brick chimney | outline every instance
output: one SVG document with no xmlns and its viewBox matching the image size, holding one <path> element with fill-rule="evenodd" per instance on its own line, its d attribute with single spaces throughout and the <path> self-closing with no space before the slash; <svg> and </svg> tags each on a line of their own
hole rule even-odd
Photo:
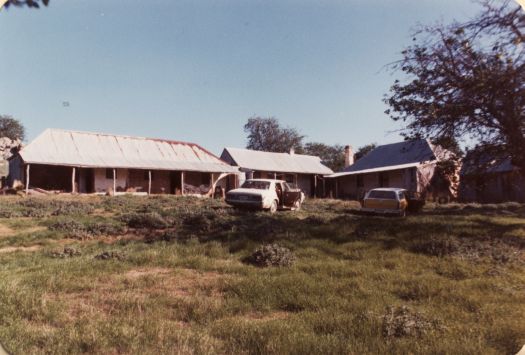
<svg viewBox="0 0 525 355">
<path fill-rule="evenodd" d="M 344 167 L 346 168 L 354 164 L 354 156 L 352 146 L 348 145 L 346 145 L 344 149 L 345 159 L 345 163 Z"/>
</svg>

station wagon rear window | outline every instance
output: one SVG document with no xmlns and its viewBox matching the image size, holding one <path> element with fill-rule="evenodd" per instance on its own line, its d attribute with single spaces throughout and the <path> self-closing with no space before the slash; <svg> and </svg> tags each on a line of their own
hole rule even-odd
<svg viewBox="0 0 525 355">
<path fill-rule="evenodd" d="M 395 191 L 387 191 L 373 190 L 369 192 L 368 198 L 379 199 L 396 199 L 396 195 Z"/>
<path fill-rule="evenodd" d="M 241 188 L 255 189 L 268 190 L 270 186 L 270 182 L 264 181 L 246 181 L 242 184 Z"/>
</svg>

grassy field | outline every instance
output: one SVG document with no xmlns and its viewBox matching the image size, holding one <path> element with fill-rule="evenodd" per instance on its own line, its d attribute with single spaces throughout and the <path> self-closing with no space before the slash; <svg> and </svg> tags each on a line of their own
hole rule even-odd
<svg viewBox="0 0 525 355">
<path fill-rule="evenodd" d="M 0 343 L 12 354 L 43 353 L 297 353 L 431 353 L 514 354 L 525 344 L 525 207 L 517 204 L 428 206 L 423 213 L 403 219 L 355 215 L 356 203 L 328 200 L 308 201 L 301 211 L 271 214 L 236 211 L 217 201 L 169 197 L 131 197 L 23 198 L 11 197 L 0 200 Z M 292 250 L 295 262 L 289 267 L 255 267 L 243 261 L 257 248 L 271 242 Z"/>
</svg>

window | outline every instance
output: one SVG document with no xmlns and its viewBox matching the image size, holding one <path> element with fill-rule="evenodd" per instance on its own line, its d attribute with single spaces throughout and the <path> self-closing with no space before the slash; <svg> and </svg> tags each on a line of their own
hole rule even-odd
<svg viewBox="0 0 525 355">
<path fill-rule="evenodd" d="M 399 200 L 401 200 L 405 199 L 405 195 L 403 191 L 399 191 L 398 194 Z"/>
<path fill-rule="evenodd" d="M 270 182 L 265 181 L 249 180 L 243 183 L 241 187 L 243 188 L 254 189 L 268 190 L 270 186 Z"/>
<path fill-rule="evenodd" d="M 113 169 L 109 168 L 107 168 L 106 171 L 106 179 L 111 179 L 112 181 L 113 177 Z M 115 177 L 116 179 L 117 172 L 115 169 Z"/>
<path fill-rule="evenodd" d="M 373 190 L 369 192 L 368 198 L 377 199 L 391 199 L 395 200 L 396 198 L 396 193 L 393 191 Z"/>
</svg>

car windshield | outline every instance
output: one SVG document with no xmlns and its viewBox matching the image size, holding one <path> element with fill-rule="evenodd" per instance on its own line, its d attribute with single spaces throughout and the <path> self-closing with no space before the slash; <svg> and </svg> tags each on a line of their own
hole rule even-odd
<svg viewBox="0 0 525 355">
<path fill-rule="evenodd" d="M 264 181 L 258 181 L 250 180 L 244 182 L 241 187 L 243 188 L 254 189 L 268 190 L 270 186 L 270 182 Z"/>
<path fill-rule="evenodd" d="M 393 191 L 373 190 L 369 192 L 368 198 L 379 199 L 396 199 L 396 193 Z"/>
</svg>

